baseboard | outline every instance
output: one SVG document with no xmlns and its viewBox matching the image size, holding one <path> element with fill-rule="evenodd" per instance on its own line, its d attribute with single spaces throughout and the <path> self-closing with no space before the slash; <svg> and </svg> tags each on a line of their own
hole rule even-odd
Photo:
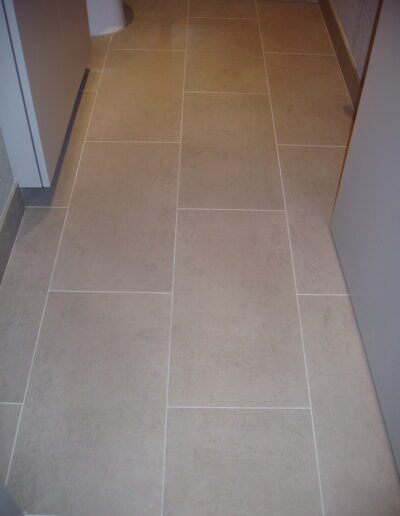
<svg viewBox="0 0 400 516">
<path fill-rule="evenodd" d="M 24 204 L 20 189 L 18 185 L 15 182 L 12 187 L 0 217 L 0 283 L 3 277 L 12 249 L 24 211 Z"/>
<path fill-rule="evenodd" d="M 361 80 L 359 76 L 350 50 L 348 46 L 347 40 L 344 34 L 335 12 L 331 5 L 330 0 L 319 0 L 320 7 L 332 41 L 338 61 L 352 101 L 355 108 L 357 107 L 361 88 Z"/>
</svg>

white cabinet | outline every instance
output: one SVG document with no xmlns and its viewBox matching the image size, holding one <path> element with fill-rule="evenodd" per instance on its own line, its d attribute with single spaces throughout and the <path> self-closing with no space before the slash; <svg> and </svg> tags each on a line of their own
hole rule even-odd
<svg viewBox="0 0 400 516">
<path fill-rule="evenodd" d="M 36 161 L 36 177 L 32 166 L 30 175 L 22 176 L 16 171 L 17 179 L 21 187 L 50 186 L 57 164 L 84 71 L 88 64 L 90 44 L 86 4 L 86 0 L 3 0 L 3 6 L 18 77 L 21 94 Z M 3 132 L 7 133 L 7 122 L 2 115 Z"/>
</svg>

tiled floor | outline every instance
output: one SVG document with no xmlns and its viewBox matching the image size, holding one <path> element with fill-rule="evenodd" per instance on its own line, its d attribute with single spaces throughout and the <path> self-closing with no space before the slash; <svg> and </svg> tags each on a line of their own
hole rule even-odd
<svg viewBox="0 0 400 516">
<path fill-rule="evenodd" d="M 329 231 L 329 222 L 350 130 L 353 111 L 317 4 L 260 0 L 189 0 L 130 0 L 135 13 L 134 23 L 120 34 L 93 39 L 92 67 L 58 181 L 48 196 L 27 196 L 28 206 L 0 291 L 0 477 L 28 513 L 70 516 L 314 516 L 394 516 L 400 514 L 399 486 L 370 376 Z"/>
</svg>

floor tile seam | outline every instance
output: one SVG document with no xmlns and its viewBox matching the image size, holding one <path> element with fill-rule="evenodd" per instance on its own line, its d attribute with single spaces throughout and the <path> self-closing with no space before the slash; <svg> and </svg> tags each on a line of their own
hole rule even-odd
<svg viewBox="0 0 400 516">
<path fill-rule="evenodd" d="M 30 366 L 27 379 L 21 408 L 14 437 L 11 454 L 7 470 L 5 481 L 5 485 L 8 485 L 9 479 L 14 457 L 15 450 L 22 418 L 28 391 L 38 345 L 45 314 L 50 291 L 64 232 L 66 226 L 72 198 L 78 175 L 84 149 L 84 144 L 86 140 L 90 126 L 99 92 L 96 92 L 84 137 L 74 179 L 69 198 L 68 204 L 60 234 L 57 248 L 49 281 L 47 292 L 37 333 Z M 108 56 L 112 40 L 112 35 L 108 44 L 100 76 L 99 85 L 99 91 L 101 84 Z"/>
<path fill-rule="evenodd" d="M 170 52 L 181 53 L 185 53 L 185 49 L 162 48 L 141 48 L 129 47 L 125 47 L 123 48 L 112 48 L 111 47 L 110 52 L 142 52 L 163 52 L 167 53 Z"/>
<path fill-rule="evenodd" d="M 99 144 L 103 143 L 116 144 L 127 143 L 138 144 L 159 145 L 163 144 L 168 145 L 179 145 L 180 143 L 179 141 L 175 141 L 151 140 L 88 140 L 84 143 L 86 144 L 90 143 L 91 144 L 95 144 L 93 143 Z"/>
<path fill-rule="evenodd" d="M 312 52 L 301 52 L 281 51 L 264 51 L 264 54 L 273 55 L 286 55 L 299 56 L 320 57 L 330 57 L 335 58 L 335 54 L 334 53 Z"/>
<path fill-rule="evenodd" d="M 169 405 L 167 409 L 172 410 L 216 410 L 253 411 L 284 411 L 286 410 L 291 411 L 295 410 L 304 411 L 310 410 L 312 409 L 308 406 L 249 406 L 205 406 L 174 405 Z"/>
<path fill-rule="evenodd" d="M 168 343 L 168 348 L 167 369 L 166 380 L 165 409 L 164 416 L 165 420 L 164 433 L 164 441 L 162 465 L 161 484 L 161 516 L 164 516 L 164 504 L 165 494 L 166 472 L 167 438 L 168 426 L 168 416 L 169 394 L 170 375 L 173 319 L 174 297 L 175 284 L 176 262 L 176 256 L 179 208 L 180 184 L 180 180 L 182 157 L 183 123 L 184 115 L 185 93 L 188 48 L 189 28 L 190 0 L 187 0 L 185 47 L 183 67 L 182 88 L 180 131 L 178 161 L 177 184 L 176 200 L 174 246 L 173 252 L 172 275 L 172 286 L 170 310 L 170 321 Z"/>
<path fill-rule="evenodd" d="M 132 291 L 110 290 L 90 290 L 68 289 L 53 289 L 49 288 L 49 293 L 66 293 L 89 294 L 103 294 L 126 295 L 170 295 L 173 293 L 170 291 Z"/>
<path fill-rule="evenodd" d="M 291 239 L 284 184 L 279 149 L 274 115 L 273 104 L 269 80 L 268 68 L 265 56 L 262 32 L 258 4 L 258 0 L 255 0 L 258 20 L 259 35 L 264 58 L 264 66 L 268 92 L 270 93 L 269 98 L 272 121 L 278 164 L 286 218 L 286 225 L 290 256 L 294 285 L 298 316 L 301 343 L 303 355 L 305 376 L 307 386 L 308 398 L 308 403 L 310 407 L 310 416 L 314 448 L 316 471 L 318 483 L 322 516 L 325 516 L 325 508 L 321 477 L 319 463 L 318 449 L 317 445 L 315 427 L 312 406 L 312 401 L 307 362 L 300 308 L 299 298 L 297 294 L 297 283 L 294 262 L 294 258 Z"/>
<path fill-rule="evenodd" d="M 257 23 L 257 17 L 231 17 L 211 16 L 190 16 L 188 21 L 193 20 L 210 20 L 241 21 L 253 21 Z"/>
</svg>

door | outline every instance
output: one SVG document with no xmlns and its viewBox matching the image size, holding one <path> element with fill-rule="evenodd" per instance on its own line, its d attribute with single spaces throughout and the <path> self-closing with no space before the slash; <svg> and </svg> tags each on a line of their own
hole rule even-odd
<svg viewBox="0 0 400 516">
<path fill-rule="evenodd" d="M 332 221 L 332 232 L 357 319 L 398 470 L 400 472 L 400 2 L 396 0 L 384 0 L 364 86 Z"/>
</svg>

